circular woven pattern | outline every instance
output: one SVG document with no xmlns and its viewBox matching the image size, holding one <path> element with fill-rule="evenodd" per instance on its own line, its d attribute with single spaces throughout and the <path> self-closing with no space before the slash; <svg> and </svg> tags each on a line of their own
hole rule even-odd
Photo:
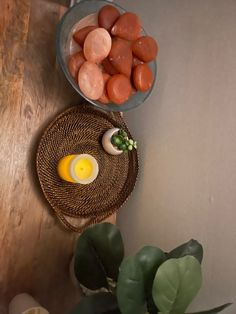
<svg viewBox="0 0 236 314">
<path fill-rule="evenodd" d="M 81 231 L 87 224 L 98 222 L 109 216 L 122 206 L 132 191 L 136 181 L 138 170 L 138 163 L 137 152 L 133 151 L 126 154 L 124 153 L 118 156 L 111 156 L 104 151 L 101 142 L 102 136 L 106 130 L 115 127 L 122 128 L 131 136 L 127 127 L 119 113 L 111 114 L 94 109 L 87 105 L 83 104 L 69 109 L 62 113 L 51 123 L 42 136 L 38 149 L 37 156 L 37 170 L 40 183 L 45 196 L 59 218 L 65 226 L 74 231 Z M 60 178 L 57 173 L 57 165 L 60 159 L 65 156 L 71 154 L 81 154 L 87 153 L 92 155 L 97 160 L 99 167 L 99 174 L 95 181 L 90 184 L 86 185 L 68 183 Z M 69 217 L 86 218 L 84 226 L 75 227 L 69 223 L 65 216 Z"/>
</svg>

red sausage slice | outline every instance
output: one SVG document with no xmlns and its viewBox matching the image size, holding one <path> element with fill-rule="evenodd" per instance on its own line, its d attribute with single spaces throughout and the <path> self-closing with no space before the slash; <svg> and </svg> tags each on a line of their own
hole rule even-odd
<svg viewBox="0 0 236 314">
<path fill-rule="evenodd" d="M 108 104 L 110 101 L 108 96 L 106 86 L 107 88 L 106 84 L 107 86 L 107 81 L 109 80 L 111 76 L 109 74 L 105 73 L 103 73 L 104 87 L 103 93 L 102 95 L 99 99 L 99 101 L 105 104 Z"/>
<path fill-rule="evenodd" d="M 118 105 L 122 104 L 123 103 L 128 100 L 131 94 L 131 91 L 132 89 L 130 81 L 125 75 L 121 74 L 116 74 L 109 79 L 107 83 L 107 92 L 109 97 L 112 102 Z"/>
<path fill-rule="evenodd" d="M 105 58 L 102 62 L 102 65 L 106 73 L 111 74 L 109 75 L 114 75 L 119 73 L 114 67 L 111 63 L 107 57 L 106 60 Z"/>
<path fill-rule="evenodd" d="M 99 99 L 102 96 L 104 88 L 104 82 L 102 72 L 100 68 L 95 64 L 88 61 L 84 62 L 79 71 L 78 78 L 78 83 L 80 88 L 84 95 L 90 99 L 95 100 Z"/>
<path fill-rule="evenodd" d="M 133 43 L 132 48 L 133 54 L 136 56 L 141 60 L 145 62 L 149 62 L 155 59 L 157 55 L 158 51 L 158 47 L 156 41 L 152 37 L 148 36 L 142 36 Z"/>
<path fill-rule="evenodd" d="M 73 34 L 73 38 L 82 48 L 84 43 L 84 42 L 88 34 L 93 30 L 97 28 L 97 26 L 95 26 L 91 25 L 93 26 L 88 26 L 84 27 Z"/>
<path fill-rule="evenodd" d="M 139 19 L 137 15 L 133 13 L 129 12 L 127 12 L 120 16 L 120 17 L 116 22 L 112 28 L 111 30 L 111 34 L 119 37 L 125 39 L 132 41 L 137 39 L 140 37 L 141 27 Z"/>
<path fill-rule="evenodd" d="M 80 68 L 85 61 L 86 61 L 84 56 L 83 51 L 80 51 L 70 56 L 68 63 L 68 68 L 70 73 L 73 77 L 77 79 L 77 76 Z"/>
<path fill-rule="evenodd" d="M 84 44 L 84 52 L 85 58 L 89 61 L 96 63 L 98 63 L 105 59 L 108 55 L 111 49 L 111 43 L 112 45 L 111 37 L 107 30 L 103 28 L 97 28 L 89 33 L 86 38 Z"/>
<path fill-rule="evenodd" d="M 132 67 L 134 67 L 140 64 L 144 64 L 142 63 L 144 62 L 135 57 L 133 57 Z"/>
<path fill-rule="evenodd" d="M 149 68 L 147 64 L 139 64 L 141 65 L 137 65 L 134 69 L 133 76 L 133 81 L 136 89 L 140 91 L 144 92 L 148 91 L 151 87 L 153 83 L 154 79 L 151 69 Z"/>
<path fill-rule="evenodd" d="M 98 16 L 98 22 L 99 26 L 104 28 L 110 31 L 112 27 L 116 21 L 120 16 L 120 13 L 114 6 L 110 5 L 106 5 L 99 11 Z"/>
<path fill-rule="evenodd" d="M 130 45 L 130 43 L 125 40 L 118 38 L 114 38 L 112 43 L 112 47 L 109 56 L 109 60 L 113 66 L 118 72 L 123 74 L 129 77 L 131 75 L 132 61 L 132 51 Z"/>
</svg>

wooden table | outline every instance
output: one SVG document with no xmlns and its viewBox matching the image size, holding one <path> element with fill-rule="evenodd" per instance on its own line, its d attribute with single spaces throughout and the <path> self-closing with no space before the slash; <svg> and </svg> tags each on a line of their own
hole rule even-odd
<svg viewBox="0 0 236 314">
<path fill-rule="evenodd" d="M 35 158 L 36 148 L 42 131 L 55 115 L 67 107 L 77 103 L 79 99 L 58 68 L 55 56 L 55 32 L 57 23 L 65 8 L 63 1 L 43 0 L 1 0 L 0 19 L 0 126 L 0 161 L 0 249 L 0 314 L 6 314 L 9 300 L 18 293 L 27 292 L 31 294 L 53 314 L 65 314 L 80 298 L 80 292 L 76 290 L 70 282 L 68 275 L 68 268 L 74 245 L 76 235 L 64 230 L 55 219 L 40 190 L 35 170 Z M 114 216 L 111 221 L 116 221 Z"/>
</svg>

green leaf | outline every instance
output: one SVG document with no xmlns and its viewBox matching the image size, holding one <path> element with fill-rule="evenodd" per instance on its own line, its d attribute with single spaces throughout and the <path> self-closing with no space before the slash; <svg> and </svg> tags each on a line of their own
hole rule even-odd
<svg viewBox="0 0 236 314">
<path fill-rule="evenodd" d="M 150 314 L 157 313 L 157 309 L 153 301 L 152 296 L 152 287 L 156 272 L 158 268 L 166 259 L 165 253 L 160 249 L 155 247 L 148 246 L 144 246 L 135 256 L 141 267 L 143 274 L 144 282 L 144 286 L 147 304 L 148 311 Z"/>
<path fill-rule="evenodd" d="M 125 144 L 127 147 L 131 144 L 129 144 L 129 140 L 125 140 Z"/>
<path fill-rule="evenodd" d="M 113 135 L 111 140 L 112 144 L 117 146 L 121 144 L 122 144 L 122 138 L 118 135 Z"/>
<path fill-rule="evenodd" d="M 153 289 L 153 299 L 159 310 L 163 314 L 183 314 L 196 295 L 199 290 L 201 286 L 202 281 L 201 266 L 197 259 L 192 256 L 187 256 L 177 259 L 170 259 L 163 263 L 158 269 L 154 280 Z"/>
<path fill-rule="evenodd" d="M 119 149 L 124 151 L 125 149 L 126 151 L 126 144 L 124 143 L 120 144 L 118 147 Z"/>
<path fill-rule="evenodd" d="M 144 287 L 144 282 L 142 270 L 140 265 L 135 256 L 131 256 L 124 259 L 121 265 L 118 279 L 117 288 L 117 294 L 118 304 L 122 314 L 146 314 L 146 303 Z"/>
<path fill-rule="evenodd" d="M 203 257 L 203 248 L 201 244 L 197 241 L 192 239 L 190 241 L 179 246 L 166 255 L 168 259 L 173 258 L 178 258 L 183 257 L 187 255 L 191 255 L 194 256 L 201 264 Z"/>
<path fill-rule="evenodd" d="M 118 280 L 117 290 L 118 302 L 123 313 L 145 313 L 146 308 L 147 306 L 149 314 L 156 314 L 158 310 L 155 305 L 152 298 L 152 287 L 154 278 L 157 270 L 160 265 L 165 261 L 166 257 L 164 252 L 158 248 L 153 247 L 149 246 L 145 246 L 135 255 L 124 260 L 121 266 L 120 270 L 120 274 Z"/>
<path fill-rule="evenodd" d="M 107 278 L 111 278 L 115 281 L 117 281 L 119 271 L 119 267 L 124 256 L 124 246 L 120 232 L 115 225 L 107 223 L 100 224 L 97 224 L 86 229 L 79 238 L 77 242 L 75 254 L 75 261 L 74 268 L 76 277 L 80 283 L 89 289 L 94 290 L 104 287 L 108 288 L 108 283 Z"/>
<path fill-rule="evenodd" d="M 160 249 L 155 247 L 149 246 L 144 246 L 135 256 L 141 267 L 143 273 L 145 289 L 147 290 L 152 287 L 156 272 L 159 266 L 166 260 L 165 253 Z"/>
<path fill-rule="evenodd" d="M 145 292 L 148 311 L 151 314 L 157 313 L 159 311 L 158 310 L 153 300 L 152 295 L 152 289 L 153 281 L 154 279 L 158 268 L 166 259 L 165 253 L 160 249 L 155 247 L 149 246 L 144 246 L 135 256 L 141 267 L 143 274 L 144 282 L 144 286 Z"/>
<path fill-rule="evenodd" d="M 127 133 L 122 129 L 120 129 L 118 133 L 118 134 L 124 138 L 127 137 Z"/>
<path fill-rule="evenodd" d="M 232 303 L 228 303 L 226 304 L 225 304 L 210 310 L 203 311 L 191 313 L 188 314 L 213 314 L 218 313 L 222 311 L 228 307 L 232 305 Z"/>
<path fill-rule="evenodd" d="M 79 304 L 69 313 L 72 314 L 120 314 L 118 307 L 117 301 L 115 296 L 110 293 L 106 293 L 102 292 L 88 297 L 83 298 Z"/>
</svg>

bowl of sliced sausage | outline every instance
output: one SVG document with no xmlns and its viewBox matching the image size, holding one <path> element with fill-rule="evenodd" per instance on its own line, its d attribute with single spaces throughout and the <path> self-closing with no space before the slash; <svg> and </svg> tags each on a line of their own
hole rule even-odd
<svg viewBox="0 0 236 314">
<path fill-rule="evenodd" d="M 146 33 L 137 14 L 129 12 L 117 5 L 108 1 L 84 0 L 75 5 L 67 11 L 60 21 L 57 30 L 56 41 L 57 59 L 67 79 L 76 91 L 91 104 L 107 111 L 126 111 L 134 108 L 142 104 L 150 94 L 155 84 L 157 67 L 156 60 L 158 53 L 158 46 L 156 40 Z"/>
</svg>

